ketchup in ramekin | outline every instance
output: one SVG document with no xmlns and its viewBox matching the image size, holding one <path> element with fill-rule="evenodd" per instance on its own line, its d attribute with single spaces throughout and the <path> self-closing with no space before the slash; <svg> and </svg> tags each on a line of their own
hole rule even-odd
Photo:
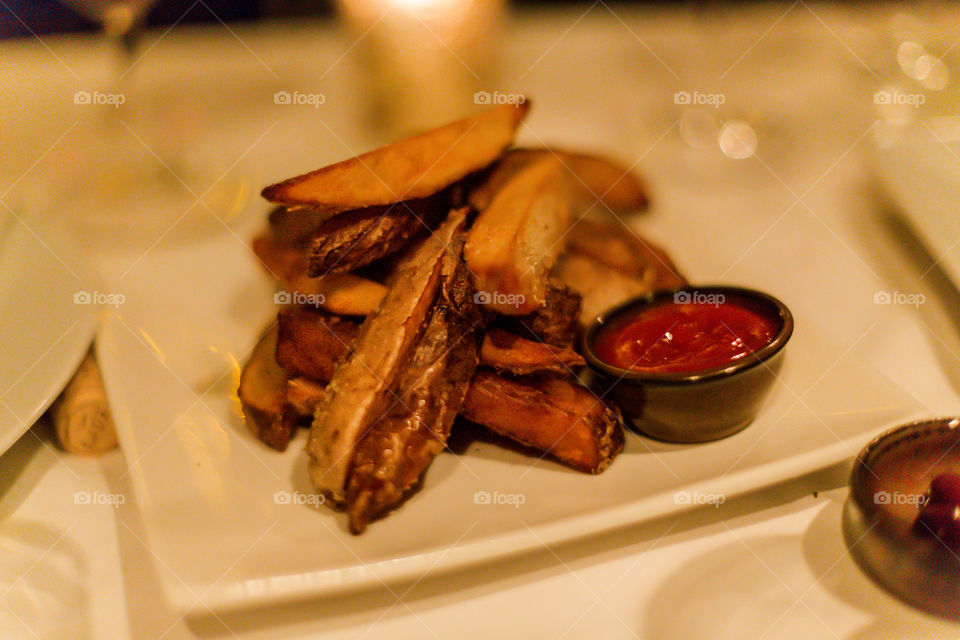
<svg viewBox="0 0 960 640">
<path fill-rule="evenodd" d="M 592 345 L 594 351 L 600 359 L 618 368 L 639 371 L 670 373 L 689 373 L 723 367 L 736 362 L 761 349 L 775 338 L 781 327 L 781 320 L 769 307 L 758 304 L 752 299 L 740 296 L 723 296 L 693 301 L 681 296 L 678 300 L 670 299 L 621 314 L 597 332 Z"/>
<path fill-rule="evenodd" d="M 723 286 L 688 286 L 675 289 L 660 289 L 624 302 L 602 313 L 581 337 L 581 349 L 592 373 L 594 385 L 614 404 L 620 408 L 626 423 L 642 434 L 665 441 L 680 443 L 704 442 L 726 437 L 746 427 L 755 417 L 764 400 L 777 381 L 785 347 L 793 331 L 793 316 L 784 304 L 769 294 L 746 288 Z"/>
</svg>

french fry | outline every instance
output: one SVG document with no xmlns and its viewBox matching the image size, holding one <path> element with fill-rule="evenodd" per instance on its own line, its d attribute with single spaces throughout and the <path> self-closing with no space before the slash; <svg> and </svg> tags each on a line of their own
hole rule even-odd
<svg viewBox="0 0 960 640">
<path fill-rule="evenodd" d="M 331 313 L 350 316 L 364 316 L 375 310 L 379 305 L 387 289 L 385 285 L 354 274 L 346 273 L 329 273 L 321 277 L 311 278 L 307 276 L 307 259 L 304 250 L 280 242 L 272 236 L 262 235 L 254 239 L 253 244 L 254 251 L 267 270 L 281 281 L 281 286 L 288 288 L 290 292 L 308 296 L 317 301 L 318 306 Z"/>
<path fill-rule="evenodd" d="M 445 193 L 429 198 L 403 202 L 385 206 L 377 206 L 348 212 L 335 216 L 319 226 L 317 236 L 311 241 L 309 253 L 309 276 L 320 276 L 330 272 L 345 272 L 357 269 L 398 251 L 412 241 L 415 236 L 433 227 L 449 210 Z"/>
<path fill-rule="evenodd" d="M 435 303 L 441 280 L 441 266 L 450 244 L 465 224 L 466 210 L 453 211 L 437 231 L 417 245 L 400 268 L 399 275 L 376 311 L 365 320 L 355 341 L 350 355 L 336 370 L 316 411 L 308 442 L 309 468 L 313 484 L 336 505 L 345 506 L 346 483 L 354 449 L 357 443 L 387 408 L 398 378 L 416 344 L 429 313 Z"/>
<path fill-rule="evenodd" d="M 256 344 L 248 361 L 242 371 L 238 390 L 238 394 L 246 422 L 259 439 L 275 449 L 282 451 L 287 448 L 295 423 L 284 418 L 287 393 L 287 374 L 277 363 L 274 355 L 276 348 L 278 329 L 274 325 Z"/>
<path fill-rule="evenodd" d="M 556 373 L 567 375 L 576 367 L 583 366 L 586 362 L 574 349 L 551 346 L 545 343 L 526 339 L 501 329 L 491 328 L 485 333 L 480 352 L 481 363 L 496 370 L 516 375 L 527 375 L 537 373 Z"/>
<path fill-rule="evenodd" d="M 582 212 L 591 208 L 597 203 L 615 213 L 624 213 L 646 209 L 649 204 L 648 188 L 645 181 L 629 168 L 607 158 L 588 154 L 548 148 L 542 149 L 519 148 L 508 151 L 491 170 L 486 180 L 474 188 L 469 195 L 470 204 L 481 211 L 487 207 L 493 196 L 506 181 L 521 168 L 544 157 L 555 156 L 565 167 L 575 198 L 575 211 Z"/>
<path fill-rule="evenodd" d="M 400 374 L 396 389 L 399 399 L 369 430 L 356 447 L 347 486 L 347 509 L 352 533 L 361 534 L 369 522 L 399 504 L 433 460 L 445 447 L 454 420 L 462 404 L 478 361 L 477 327 L 481 318 L 472 299 L 462 305 L 457 292 L 470 281 L 460 257 L 464 234 L 460 235 L 442 261 L 440 294 L 412 355 Z"/>
<path fill-rule="evenodd" d="M 530 314 L 522 316 L 501 317 L 500 322 L 509 330 L 525 338 L 534 337 L 543 342 L 558 347 L 571 347 L 576 339 L 578 324 L 582 303 L 580 294 L 561 283 L 552 280 L 548 283 L 544 305 Z"/>
<path fill-rule="evenodd" d="M 623 447 L 623 432 L 619 416 L 574 379 L 553 376 L 529 377 L 503 376 L 486 369 L 477 369 L 461 411 L 463 416 L 494 431 L 545 453 L 578 470 L 594 474 L 603 472 Z"/>
<path fill-rule="evenodd" d="M 563 246 L 562 240 L 570 222 L 572 202 L 572 195 L 561 164 L 554 156 L 545 156 L 521 168 L 505 180 L 490 200 L 489 205 L 478 215 L 468 236 L 464 254 L 466 264 L 474 275 L 474 285 L 489 308 L 504 315 L 525 315 L 542 306 L 546 295 L 548 274 Z"/>
<path fill-rule="evenodd" d="M 327 167 L 266 187 L 261 194 L 267 201 L 288 205 L 303 205 L 332 214 L 339 212 L 431 196 L 464 177 L 491 164 L 512 144 L 516 130 L 529 108 L 529 101 L 518 105 L 501 105 L 469 118 L 465 118 Z"/>
</svg>

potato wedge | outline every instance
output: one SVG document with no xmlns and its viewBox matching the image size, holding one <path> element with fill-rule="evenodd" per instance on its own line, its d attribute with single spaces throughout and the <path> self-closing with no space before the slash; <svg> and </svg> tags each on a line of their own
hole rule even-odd
<svg viewBox="0 0 960 640">
<path fill-rule="evenodd" d="M 563 247 L 563 239 L 571 220 L 572 196 L 561 162 L 551 155 L 538 159 L 509 177 L 491 199 L 489 205 L 478 215 L 468 236 L 464 254 L 466 264 L 473 274 L 479 300 L 492 310 L 505 315 L 525 315 L 542 306 L 545 301 L 549 271 Z"/>
<path fill-rule="evenodd" d="M 287 394 L 287 374 L 277 363 L 274 355 L 277 343 L 278 327 L 274 326 L 264 334 L 252 350 L 250 357 L 242 371 L 238 389 L 238 394 L 246 422 L 259 439 L 270 446 L 281 451 L 286 449 L 294 428 L 294 422 L 284 419 Z"/>
<path fill-rule="evenodd" d="M 491 164 L 512 144 L 516 130 L 529 108 L 529 101 L 519 105 L 502 105 L 487 110 L 475 116 L 457 121 L 324 168 L 266 187 L 261 194 L 268 201 L 288 205 L 303 205 L 332 213 L 426 197 L 436 193 L 462 178 Z"/>
<path fill-rule="evenodd" d="M 571 347 L 575 342 L 582 303 L 580 294 L 561 283 L 552 280 L 548 283 L 545 302 L 543 306 L 530 314 L 522 316 L 501 316 L 500 323 L 507 329 L 525 338 L 535 338 L 545 343 L 558 347 Z"/>
<path fill-rule="evenodd" d="M 443 260 L 441 290 L 422 335 L 399 377 L 396 390 L 399 398 L 388 411 L 375 422 L 356 447 L 347 486 L 347 509 L 352 533 L 363 533 L 368 522 L 398 505 L 434 459 L 445 447 L 454 420 L 461 406 L 477 365 L 478 357 L 477 331 L 482 319 L 472 300 L 463 301 L 456 294 L 461 288 L 460 283 L 468 287 L 469 275 L 460 259 L 465 234 L 460 234 Z"/>
<path fill-rule="evenodd" d="M 350 272 L 398 251 L 407 245 L 419 234 L 425 233 L 432 228 L 450 211 L 445 193 L 429 198 L 402 202 L 386 206 L 377 206 L 343 213 L 332 218 L 319 226 L 317 236 L 310 242 L 309 257 L 309 276 L 320 276 L 330 272 Z"/>
<path fill-rule="evenodd" d="M 486 369 L 477 369 L 460 413 L 465 417 L 498 433 L 550 455 L 565 464 L 581 471 L 595 474 L 604 471 L 623 447 L 623 432 L 619 416 L 574 379 L 551 376 L 510 377 L 498 374 Z"/>
<path fill-rule="evenodd" d="M 270 235 L 261 235 L 253 240 L 254 251 L 268 272 L 280 280 L 280 284 L 292 294 L 301 294 L 315 300 L 320 308 L 337 315 L 364 316 L 375 310 L 386 293 L 387 286 L 351 273 L 329 273 L 321 277 L 311 278 L 307 275 L 307 259 L 305 250 L 280 242 Z"/>
<path fill-rule="evenodd" d="M 441 266 L 450 244 L 465 224 L 466 208 L 452 212 L 437 231 L 417 245 L 400 268 L 399 276 L 381 304 L 363 323 L 350 355 L 336 370 L 316 411 L 308 443 L 309 469 L 314 486 L 328 497 L 334 505 L 345 506 L 347 478 L 355 445 L 390 405 L 400 373 L 408 360 L 423 330 L 425 322 L 436 300 L 441 281 Z"/>
<path fill-rule="evenodd" d="M 573 368 L 585 365 L 585 360 L 574 349 L 557 347 L 541 342 L 526 339 L 501 329 L 488 328 L 484 336 L 480 352 L 480 361 L 486 366 L 515 375 L 528 375 L 536 373 L 555 373 L 563 375 L 571 374 Z"/>
<path fill-rule="evenodd" d="M 599 156 L 550 148 L 535 149 L 522 148 L 509 150 L 490 171 L 486 179 L 470 191 L 469 203 L 480 212 L 487 207 L 495 194 L 516 172 L 541 158 L 551 156 L 556 157 L 565 167 L 575 198 L 574 211 L 578 214 L 588 210 L 598 203 L 614 213 L 624 213 L 646 209 L 649 204 L 648 188 L 645 181 L 629 168 L 609 159 Z"/>
</svg>

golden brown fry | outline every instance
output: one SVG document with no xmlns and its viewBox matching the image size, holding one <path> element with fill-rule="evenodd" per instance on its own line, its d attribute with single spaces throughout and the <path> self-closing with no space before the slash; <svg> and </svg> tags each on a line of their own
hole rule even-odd
<svg viewBox="0 0 960 640">
<path fill-rule="evenodd" d="M 485 369 L 477 369 L 461 411 L 463 416 L 494 431 L 552 456 L 568 466 L 589 473 L 601 473 L 623 448 L 623 432 L 619 416 L 574 379 L 565 379 L 554 376 L 532 377 L 512 377 L 500 375 Z"/>
<path fill-rule="evenodd" d="M 567 247 L 569 252 L 582 254 L 625 274 L 659 286 L 671 286 L 683 284 L 684 280 L 667 254 L 658 246 L 636 234 L 621 222 L 600 222 L 587 218 L 582 218 L 575 223 L 568 234 Z"/>
<path fill-rule="evenodd" d="M 570 222 L 572 197 L 561 163 L 554 156 L 545 156 L 519 170 L 503 183 L 486 208 L 478 215 L 469 234 L 464 254 L 467 265 L 473 273 L 479 295 L 486 298 L 487 307 L 504 315 L 524 315 L 542 306 L 545 300 L 549 271 L 563 247 L 563 238 Z"/>
<path fill-rule="evenodd" d="M 269 201 L 289 205 L 304 205 L 329 213 L 333 213 L 431 196 L 464 177 L 491 164 L 512 144 L 517 127 L 529 109 L 529 102 L 518 105 L 502 105 L 487 110 L 475 116 L 457 121 L 307 174 L 302 175 L 265 188 L 261 195 Z"/>
<path fill-rule="evenodd" d="M 287 391 L 287 374 L 277 363 L 274 356 L 277 340 L 278 331 L 275 325 L 263 336 L 255 346 L 248 361 L 242 371 L 238 390 L 238 394 L 247 424 L 263 442 L 276 449 L 282 451 L 286 449 L 295 425 L 292 421 L 284 419 Z"/>
<path fill-rule="evenodd" d="M 685 281 L 664 251 L 652 243 L 638 239 L 626 229 L 618 230 L 617 226 L 581 219 L 568 234 L 568 252 L 560 257 L 552 275 L 582 296 L 582 307 L 580 315 L 580 327 L 585 328 L 603 311 L 630 298 L 658 289 L 684 285 Z"/>
<path fill-rule="evenodd" d="M 491 170 L 486 180 L 472 190 L 469 195 L 470 204 L 480 212 L 488 206 L 494 194 L 510 177 L 523 167 L 543 157 L 555 156 L 564 166 L 576 199 L 574 208 L 577 213 L 588 210 L 598 203 L 614 213 L 624 213 L 646 209 L 649 204 L 648 188 L 644 180 L 628 168 L 615 161 L 599 156 L 556 149 L 532 149 L 524 148 L 509 150 Z"/>
<path fill-rule="evenodd" d="M 346 273 L 329 273 L 321 277 L 313 278 L 307 277 L 307 260 L 305 251 L 283 243 L 268 235 L 262 235 L 254 239 L 253 244 L 254 251 L 265 267 L 271 274 L 280 279 L 281 285 L 293 293 L 309 296 L 316 301 L 318 306 L 331 313 L 350 316 L 362 316 L 370 313 L 377 308 L 386 292 L 386 287 L 382 284 L 354 274 Z"/>
<path fill-rule="evenodd" d="M 472 300 L 464 302 L 457 295 L 460 283 L 467 284 L 470 278 L 459 258 L 464 238 L 462 233 L 444 260 L 440 295 L 420 340 L 399 378 L 396 391 L 399 396 L 391 409 L 378 419 L 356 448 L 347 488 L 347 509 L 353 533 L 362 533 L 368 522 L 396 506 L 416 483 L 434 458 L 445 448 L 452 424 L 462 404 L 478 361 L 477 329 L 481 318 Z"/>
<path fill-rule="evenodd" d="M 337 369 L 315 414 L 307 449 L 310 459 L 309 469 L 314 486 L 330 498 L 333 504 L 343 506 L 346 498 L 346 483 L 355 445 L 388 406 L 402 368 L 409 358 L 420 336 L 425 321 L 436 299 L 441 279 L 441 267 L 449 246 L 465 224 L 466 210 L 453 211 L 437 231 L 417 245 L 400 268 L 399 275 L 376 311 L 365 320 L 355 341 L 352 353 Z"/>
<path fill-rule="evenodd" d="M 490 328 L 485 333 L 480 353 L 481 362 L 486 366 L 516 375 L 527 375 L 537 373 L 556 373 L 567 375 L 576 367 L 583 366 L 586 362 L 577 352 L 569 348 L 556 347 L 540 342 L 529 340 L 500 329 Z"/>
</svg>

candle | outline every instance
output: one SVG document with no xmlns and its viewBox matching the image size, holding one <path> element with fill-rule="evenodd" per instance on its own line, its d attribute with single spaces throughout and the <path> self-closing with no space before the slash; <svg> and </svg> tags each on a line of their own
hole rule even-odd
<svg viewBox="0 0 960 640">
<path fill-rule="evenodd" d="M 349 25 L 364 67 L 371 110 L 377 125 L 397 134 L 413 129 L 431 126 L 462 116 L 474 109 L 474 95 L 481 87 L 503 8 L 503 0 L 338 0 L 341 10 Z"/>
</svg>

